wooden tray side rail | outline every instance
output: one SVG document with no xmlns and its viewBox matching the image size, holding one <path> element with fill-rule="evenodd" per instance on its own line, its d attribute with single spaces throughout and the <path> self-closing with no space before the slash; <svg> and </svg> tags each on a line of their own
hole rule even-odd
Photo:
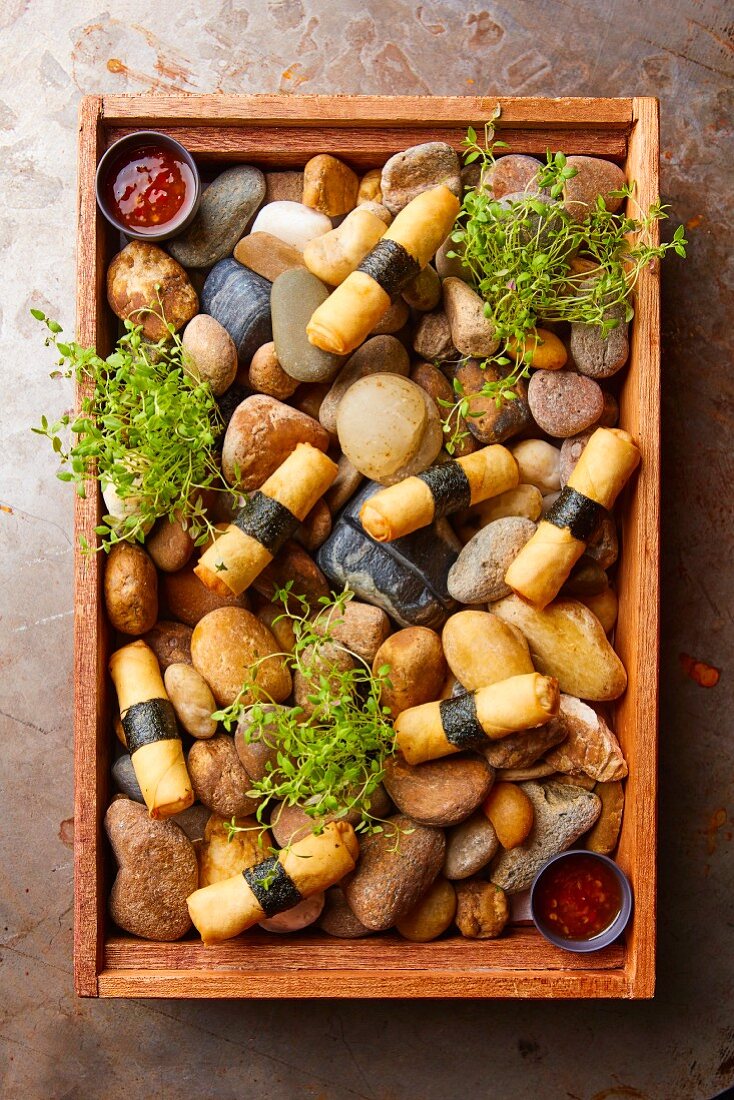
<svg viewBox="0 0 734 1100">
<path fill-rule="evenodd" d="M 107 676 L 109 638 L 101 603 L 101 556 L 76 553 L 75 694 L 75 987 L 80 996 L 165 997 L 375 997 L 614 998 L 651 996 L 654 988 L 659 446 L 659 291 L 657 271 L 640 276 L 630 362 L 622 393 L 622 423 L 639 439 L 643 454 L 643 471 L 623 504 L 618 646 L 629 673 L 629 690 L 617 709 L 618 731 L 631 767 L 619 859 L 633 881 L 637 910 L 626 940 L 588 958 L 559 951 L 530 928 L 517 928 L 498 941 L 467 941 L 457 937 L 425 945 L 410 944 L 391 933 L 361 941 L 342 941 L 308 932 L 284 941 L 260 934 L 208 949 L 192 939 L 172 944 L 142 942 L 107 928 L 106 896 L 110 875 L 101 821 L 107 804 L 110 745 Z M 301 165 L 312 155 L 326 150 L 342 155 L 357 168 L 377 166 L 391 153 L 424 140 L 447 140 L 458 149 L 468 124 L 478 129 L 501 105 L 500 134 L 517 152 L 542 153 L 548 148 L 625 160 L 643 208 L 657 197 L 657 101 L 648 99 L 522 99 L 485 97 L 265 96 L 86 96 L 80 114 L 78 257 L 78 339 L 105 352 L 111 348 L 114 322 L 105 301 L 105 268 L 114 250 L 113 236 L 96 210 L 93 173 L 100 154 L 119 134 L 150 126 L 173 133 L 200 158 L 224 164 L 247 158 L 264 167 Z M 92 544 L 100 510 L 98 497 L 77 502 L 76 527 Z"/>
</svg>

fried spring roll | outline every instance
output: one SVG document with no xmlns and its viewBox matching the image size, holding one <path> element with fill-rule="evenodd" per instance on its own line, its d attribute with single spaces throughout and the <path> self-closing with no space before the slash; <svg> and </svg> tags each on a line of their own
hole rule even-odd
<svg viewBox="0 0 734 1100">
<path fill-rule="evenodd" d="M 518 466 L 510 451 L 500 445 L 492 445 L 457 460 L 435 465 L 418 475 L 410 477 L 380 491 L 366 501 L 360 512 L 360 519 L 366 532 L 378 542 L 390 541 L 409 534 L 429 524 L 434 520 L 483 501 L 516 486 L 519 480 Z"/>
<path fill-rule="evenodd" d="M 186 899 L 190 915 L 205 944 L 216 943 L 236 936 L 263 920 L 293 907 L 305 898 L 321 892 L 338 881 L 355 867 L 359 852 L 359 846 L 353 826 L 343 821 L 329 823 L 319 835 L 311 834 L 276 856 L 269 858 L 237 875 L 195 891 Z"/>
<path fill-rule="evenodd" d="M 151 818 L 166 818 L 188 808 L 194 801 L 193 788 L 188 774 L 173 707 L 168 698 L 155 654 L 141 639 L 114 652 L 110 659 L 109 670 L 117 692 L 122 724 L 135 773 Z"/>
<path fill-rule="evenodd" d="M 345 280 L 383 236 L 386 230 L 386 223 L 371 211 L 358 207 L 349 213 L 338 227 L 320 237 L 314 238 L 304 247 L 303 258 L 309 270 L 326 284 L 336 286 Z"/>
<path fill-rule="evenodd" d="M 381 239 L 359 265 L 314 312 L 307 326 L 307 334 L 311 343 L 324 350 L 342 355 L 350 353 L 362 343 L 389 308 L 391 303 L 429 261 L 450 232 L 459 211 L 459 201 L 447 187 L 442 185 L 417 195 L 396 217 Z"/>
<path fill-rule="evenodd" d="M 308 443 L 301 443 L 250 498 L 247 504 L 201 557 L 194 571 L 206 586 L 223 596 L 240 595 L 267 566 L 336 478 L 338 467 L 328 456 Z"/>
<path fill-rule="evenodd" d="M 511 677 L 470 693 L 410 708 L 399 715 L 394 724 L 398 747 L 409 764 L 413 765 L 470 749 L 480 748 L 489 741 L 499 739 L 513 733 L 541 726 L 557 715 L 559 707 L 559 689 L 556 679 L 533 672 Z"/>
<path fill-rule="evenodd" d="M 604 510 L 612 508 L 617 497 L 640 461 L 640 453 L 628 433 L 619 429 L 598 428 L 590 439 L 561 494 L 532 537 L 509 566 L 505 576 L 506 583 L 521 597 L 540 610 L 546 607 L 556 596 L 576 563 L 583 554 Z"/>
</svg>

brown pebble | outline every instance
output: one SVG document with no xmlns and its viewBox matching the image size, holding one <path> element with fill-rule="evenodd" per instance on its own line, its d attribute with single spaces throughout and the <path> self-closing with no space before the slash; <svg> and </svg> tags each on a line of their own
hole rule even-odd
<svg viewBox="0 0 734 1100">
<path fill-rule="evenodd" d="M 601 389 L 594 380 L 568 370 L 551 371 L 537 370 L 531 378 L 528 387 L 528 401 L 533 417 L 540 428 L 555 438 L 565 438 L 583 431 L 598 420 L 603 410 L 604 402 Z"/>
<path fill-rule="evenodd" d="M 272 282 L 282 273 L 296 268 L 305 269 L 302 252 L 271 234 L 259 230 L 242 238 L 234 248 L 234 258 L 246 267 Z"/>
<path fill-rule="evenodd" d="M 161 575 L 161 586 L 162 594 L 170 614 L 187 625 L 193 627 L 207 614 L 213 610 L 224 607 L 248 607 L 247 597 L 245 593 L 237 597 L 233 596 L 224 597 L 205 586 L 194 572 L 194 564 L 190 562 L 182 569 L 174 573 Z"/>
<path fill-rule="evenodd" d="M 479 880 L 456 883 L 457 902 L 456 923 L 462 935 L 468 938 L 479 939 L 496 938 L 503 932 L 509 918 L 509 905 L 504 891 L 493 883 Z"/>
<path fill-rule="evenodd" d="M 143 636 L 143 640 L 154 652 L 162 671 L 174 663 L 192 664 L 190 647 L 193 628 L 182 623 L 162 620 L 156 623 L 154 627 Z"/>
<path fill-rule="evenodd" d="M 280 400 L 286 399 L 294 394 L 299 384 L 297 380 L 292 378 L 283 370 L 278 361 L 275 351 L 274 343 L 271 341 L 259 347 L 251 361 L 248 374 L 248 383 L 252 389 Z"/>
</svg>

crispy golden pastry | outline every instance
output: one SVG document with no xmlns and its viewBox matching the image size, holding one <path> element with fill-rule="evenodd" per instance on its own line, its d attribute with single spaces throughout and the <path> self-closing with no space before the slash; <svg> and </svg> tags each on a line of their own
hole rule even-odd
<svg viewBox="0 0 734 1100">
<path fill-rule="evenodd" d="M 421 705 L 402 712 L 394 723 L 398 747 L 409 764 L 413 765 L 470 749 L 480 748 L 489 740 L 497 740 L 510 734 L 544 725 L 559 712 L 559 689 L 556 679 L 533 672 L 515 676 L 482 688 L 475 692 Z"/>
<path fill-rule="evenodd" d="M 314 312 L 307 326 L 307 334 L 311 343 L 324 350 L 342 355 L 349 354 L 362 343 L 390 307 L 391 303 L 429 261 L 450 232 L 459 211 L 459 201 L 447 187 L 442 185 L 418 195 L 398 214 L 381 239 L 358 266 Z"/>
<path fill-rule="evenodd" d="M 386 542 L 407 535 L 441 517 L 479 503 L 516 486 L 519 480 L 517 463 L 508 449 L 500 445 L 492 445 L 458 459 L 432 466 L 419 475 L 407 478 L 380 491 L 366 501 L 360 512 L 360 519 L 366 532 L 377 541 Z"/>
<path fill-rule="evenodd" d="M 604 509 L 611 509 L 617 497 L 640 461 L 640 453 L 628 433 L 619 429 L 598 428 L 590 439 L 560 496 L 533 535 L 510 565 L 505 576 L 506 583 L 521 597 L 541 611 L 555 598 L 576 563 L 584 552 Z"/>
<path fill-rule="evenodd" d="M 354 869 L 360 851 L 354 827 L 343 821 L 327 824 L 320 834 L 310 834 L 290 847 L 234 876 L 195 891 L 187 900 L 190 916 L 206 945 L 235 937 L 265 919 L 292 908 L 304 899 L 325 890 Z"/>
<path fill-rule="evenodd" d="M 287 458 L 249 499 L 234 520 L 204 553 L 193 571 L 206 586 L 223 596 L 240 595 L 266 567 L 336 478 L 338 467 L 328 456 L 308 443 L 299 443 Z"/>
<path fill-rule="evenodd" d="M 114 652 L 110 659 L 109 670 L 117 692 L 122 724 L 136 777 L 151 818 L 167 818 L 187 808 L 194 802 L 193 788 L 188 774 L 173 707 L 168 698 L 154 652 L 143 641 L 139 640 Z"/>
</svg>

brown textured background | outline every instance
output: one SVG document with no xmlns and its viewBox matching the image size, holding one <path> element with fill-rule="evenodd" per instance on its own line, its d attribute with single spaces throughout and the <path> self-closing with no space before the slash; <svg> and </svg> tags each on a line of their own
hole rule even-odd
<svg viewBox="0 0 734 1100">
<path fill-rule="evenodd" d="M 7 1098 L 205 1097 L 334 1100 L 480 1100 L 613 1100 L 707 1100 L 733 1084 L 731 827 L 727 809 L 732 771 L 731 369 L 731 119 L 734 11 L 721 0 L 426 0 L 108 0 L 4 0 L 0 5 L 0 399 L 0 706 L 2 769 L 0 804 L 0 1092 Z M 35 304 L 73 328 L 76 108 L 81 93 L 179 90 L 554 95 L 658 95 L 662 102 L 662 192 L 690 233 L 689 261 L 671 260 L 664 273 L 664 569 L 660 952 L 658 999 L 651 1004 L 495 1003 L 291 1003 L 81 1002 L 72 993 L 71 501 L 67 489 L 55 480 L 52 454 L 27 431 L 43 412 L 55 416 L 71 402 L 67 383 L 47 380 L 51 360 L 27 311 Z"/>
</svg>

